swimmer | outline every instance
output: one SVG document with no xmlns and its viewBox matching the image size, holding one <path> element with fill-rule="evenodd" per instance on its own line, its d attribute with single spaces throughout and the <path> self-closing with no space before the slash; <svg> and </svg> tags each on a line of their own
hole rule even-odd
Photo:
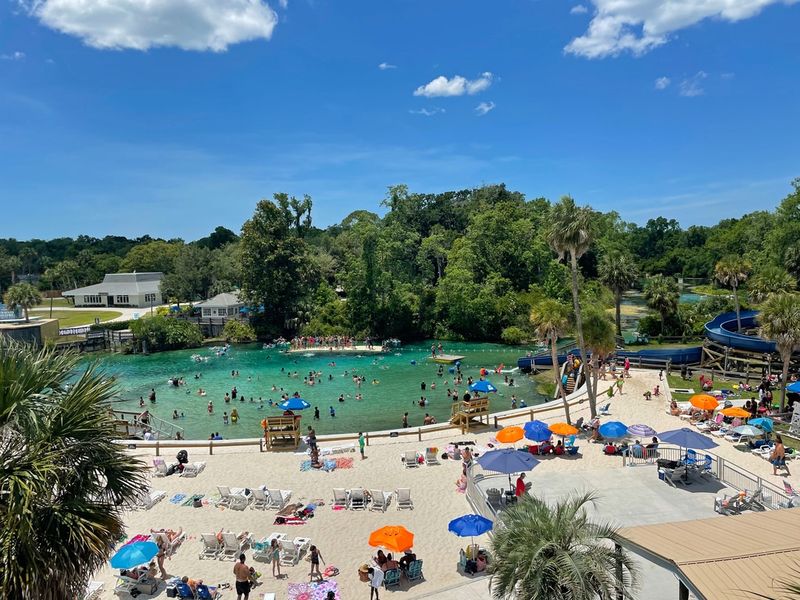
<svg viewBox="0 0 800 600">
<path fill-rule="evenodd" d="M 174 409 L 172 417 L 173 419 L 177 419 L 179 418 L 178 411 Z"/>
<path fill-rule="evenodd" d="M 208 403 L 207 410 L 209 414 L 213 413 L 213 401 L 209 401 Z"/>
<path fill-rule="evenodd" d="M 231 418 L 232 423 L 236 424 L 237 423 L 239 419 L 239 415 L 237 409 L 234 408 L 232 411 L 230 416 Z"/>
<path fill-rule="evenodd" d="M 373 385 L 377 385 L 381 383 L 380 382 L 378 379 L 373 379 L 372 382 Z"/>
</svg>

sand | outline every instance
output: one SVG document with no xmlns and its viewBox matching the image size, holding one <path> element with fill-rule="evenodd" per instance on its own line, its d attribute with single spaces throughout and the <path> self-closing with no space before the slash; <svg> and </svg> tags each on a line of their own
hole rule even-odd
<svg viewBox="0 0 800 600">
<path fill-rule="evenodd" d="M 206 469 L 196 478 L 167 477 L 151 479 L 152 488 L 167 491 L 167 498 L 149 510 L 134 511 L 125 515 L 129 538 L 152 528 L 183 528 L 189 537 L 166 563 L 168 574 L 203 579 L 207 584 L 232 583 L 233 561 L 199 560 L 200 534 L 219 530 L 250 531 L 257 540 L 281 531 L 292 537 L 308 537 L 319 549 L 326 563 L 341 569 L 336 579 L 342 598 L 368 597 L 368 586 L 358 580 L 357 568 L 376 553 L 367 543 L 370 532 L 385 525 L 403 525 L 415 534 L 414 552 L 424 561 L 424 579 L 409 586 L 404 580 L 400 589 L 406 598 L 420 598 L 471 580 L 457 572 L 458 552 L 466 543 L 446 530 L 449 520 L 472 511 L 464 495 L 456 490 L 456 481 L 461 473 L 461 462 L 444 460 L 437 466 L 403 467 L 401 453 L 436 445 L 440 450 L 451 441 L 474 440 L 478 446 L 486 446 L 495 434 L 494 430 L 462 436 L 458 431 L 427 433 L 422 442 L 405 438 L 376 440 L 367 450 L 367 460 L 361 460 L 357 452 L 335 455 L 354 459 L 352 468 L 325 472 L 300 472 L 300 464 L 304 456 L 288 452 L 260 453 L 253 447 L 217 448 L 213 457 L 198 451 L 190 452 L 190 461 L 206 461 Z M 292 501 L 306 503 L 321 498 L 325 503 L 305 525 L 273 525 L 276 510 L 230 510 L 209 505 L 199 508 L 172 505 L 169 500 L 175 493 L 216 495 L 216 485 L 254 488 L 262 485 L 292 491 Z M 666 413 L 670 398 L 666 380 L 659 383 L 657 371 L 631 370 L 632 377 L 626 381 L 623 395 L 611 399 L 611 415 L 602 421 L 619 420 L 629 425 L 643 423 L 661 431 L 684 426 L 681 420 Z M 358 488 L 393 491 L 399 487 L 410 487 L 415 510 L 396 510 L 394 501 L 387 512 L 331 510 L 332 488 Z M 623 468 L 621 458 L 602 455 L 602 446 L 579 439 L 580 457 L 546 457 L 537 468 L 537 479 L 551 470 L 560 472 Z M 246 551 L 247 561 L 263 573 L 261 583 L 249 597 L 260 598 L 263 592 L 275 592 L 278 599 L 287 598 L 287 583 L 307 582 L 310 564 L 303 560 L 296 566 L 282 568 L 287 577 L 279 580 L 272 577 L 272 565 L 252 561 L 252 551 Z M 712 451 L 779 486 L 783 477 L 773 477 L 769 462 L 736 449 L 733 445 L 720 439 L 720 447 Z M 114 598 L 115 571 L 108 566 L 92 578 L 105 583 L 103 598 Z M 588 401 L 571 408 L 572 419 L 589 416 Z M 641 395 L 660 383 L 663 395 L 648 402 Z M 557 411 L 535 416 L 550 422 L 564 420 Z M 519 417 L 502 422 L 506 425 L 528 421 L 528 411 L 521 411 Z M 137 450 L 138 456 L 150 463 L 153 457 L 152 451 Z M 224 590 L 223 598 L 235 598 L 233 590 Z M 800 487 L 800 481 L 794 474 L 787 480 Z"/>
</svg>

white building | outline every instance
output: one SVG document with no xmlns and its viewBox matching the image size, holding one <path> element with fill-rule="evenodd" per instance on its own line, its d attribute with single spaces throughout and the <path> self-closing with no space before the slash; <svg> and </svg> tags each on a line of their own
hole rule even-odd
<svg viewBox="0 0 800 600">
<path fill-rule="evenodd" d="M 97 284 L 62 292 L 62 296 L 72 298 L 76 307 L 84 306 L 89 307 L 101 306 L 106 307 L 115 306 L 145 308 L 162 304 L 160 285 L 164 274 L 160 272 L 124 273 L 106 274 L 102 283 Z"/>
<path fill-rule="evenodd" d="M 201 309 L 201 318 L 221 318 L 225 320 L 238 317 L 241 309 L 246 305 L 241 300 L 237 292 L 231 292 L 229 293 L 221 293 L 205 301 L 195 304 L 194 306 Z"/>
</svg>

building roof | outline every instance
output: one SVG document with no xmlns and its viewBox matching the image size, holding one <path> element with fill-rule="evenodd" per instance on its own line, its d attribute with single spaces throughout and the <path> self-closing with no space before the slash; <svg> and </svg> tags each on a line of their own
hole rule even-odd
<svg viewBox="0 0 800 600">
<path fill-rule="evenodd" d="M 160 272 L 147 272 L 135 273 L 122 273 L 106 274 L 102 283 L 92 285 L 62 292 L 62 296 L 97 295 L 127 295 L 159 292 L 161 280 L 164 274 Z"/>
<path fill-rule="evenodd" d="M 780 510 L 698 520 L 623 528 L 619 532 L 622 545 L 651 561 L 671 571 L 701 600 L 729 600 L 733 598 L 755 598 L 757 592 L 778 600 L 790 598 L 780 588 L 780 581 L 796 579 L 800 568 L 800 510 Z"/>
<path fill-rule="evenodd" d="M 221 293 L 207 300 L 198 303 L 194 305 L 195 307 L 216 308 L 241 306 L 245 306 L 243 302 L 239 297 L 238 292 L 232 292 L 228 293 Z"/>
</svg>

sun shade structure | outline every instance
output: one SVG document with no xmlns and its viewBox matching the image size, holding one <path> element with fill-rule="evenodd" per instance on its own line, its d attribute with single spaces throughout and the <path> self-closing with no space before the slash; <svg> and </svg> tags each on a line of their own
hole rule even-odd
<svg viewBox="0 0 800 600">
<path fill-rule="evenodd" d="M 481 393 L 496 393 L 497 389 L 490 381 L 486 380 L 480 380 L 470 385 L 470 390 L 474 392 Z"/>
<path fill-rule="evenodd" d="M 278 404 L 278 408 L 285 410 L 303 410 L 309 408 L 311 405 L 307 402 L 301 398 L 292 397 L 285 401 Z"/>
<path fill-rule="evenodd" d="M 791 597 L 780 589 L 778 581 L 796 579 L 797 566 L 800 562 L 800 518 L 790 509 L 689 521 L 630 527 L 619 530 L 618 541 L 622 546 L 674 574 L 680 582 L 680 591 L 676 591 L 675 598 L 688 598 L 689 591 L 701 600 L 731 600 L 735 598 L 757 598 L 759 594 L 778 600 L 787 600 Z"/>
<path fill-rule="evenodd" d="M 690 398 L 690 402 L 693 407 L 703 410 L 715 410 L 719 406 L 719 402 L 714 397 L 707 394 L 696 394 Z"/>
<path fill-rule="evenodd" d="M 555 423 L 549 426 L 550 431 L 556 435 L 565 436 L 574 435 L 578 433 L 578 429 L 571 425 L 567 423 L 559 422 L 561 423 Z"/>
<path fill-rule="evenodd" d="M 772 432 L 774 427 L 774 423 L 772 419 L 764 417 L 757 418 L 748 420 L 748 424 L 759 428 L 767 432 Z"/>
<path fill-rule="evenodd" d="M 719 446 L 713 440 L 689 428 L 683 428 L 664 432 L 657 435 L 662 442 L 673 444 L 683 448 L 700 449 L 700 450 L 713 448 Z"/>
<path fill-rule="evenodd" d="M 735 433 L 740 435 L 744 437 L 758 437 L 764 435 L 764 431 L 758 428 L 748 424 L 749 425 L 742 425 L 737 427 L 732 430 L 734 434 Z"/>
<path fill-rule="evenodd" d="M 746 418 L 751 416 L 751 413 L 739 407 L 730 407 L 724 409 L 720 411 L 724 416 L 731 417 L 735 417 Z"/>
<path fill-rule="evenodd" d="M 611 421 L 601 425 L 599 429 L 600 435 L 605 438 L 621 438 L 628 435 L 628 428 L 625 424 L 618 421 Z"/>
<path fill-rule="evenodd" d="M 394 552 L 401 552 L 413 548 L 414 534 L 402 526 L 385 526 L 371 533 L 369 537 L 369 546 L 378 547 Z"/>
<path fill-rule="evenodd" d="M 493 528 L 493 522 L 482 516 L 474 514 L 467 514 L 450 521 L 448 527 L 449 531 L 460 537 L 470 537 L 479 536 L 489 531 Z"/>
<path fill-rule="evenodd" d="M 157 555 L 158 551 L 158 547 L 156 543 L 148 541 L 130 543 L 124 546 L 111 558 L 110 563 L 113 568 L 128 569 L 147 563 Z"/>
<path fill-rule="evenodd" d="M 652 428 L 646 425 L 642 424 L 636 424 L 628 428 L 628 433 L 633 436 L 642 438 L 647 437 L 651 437 L 656 435 L 656 431 Z"/>
<path fill-rule="evenodd" d="M 552 437 L 552 433 L 546 423 L 538 420 L 534 420 L 524 424 L 523 428 L 525 437 L 530 440 L 540 442 L 548 440 Z"/>
<path fill-rule="evenodd" d="M 500 443 L 514 443 L 524 438 L 525 434 L 524 430 L 520 427 L 516 426 L 510 426 L 504 428 L 497 433 L 496 438 Z"/>
</svg>

